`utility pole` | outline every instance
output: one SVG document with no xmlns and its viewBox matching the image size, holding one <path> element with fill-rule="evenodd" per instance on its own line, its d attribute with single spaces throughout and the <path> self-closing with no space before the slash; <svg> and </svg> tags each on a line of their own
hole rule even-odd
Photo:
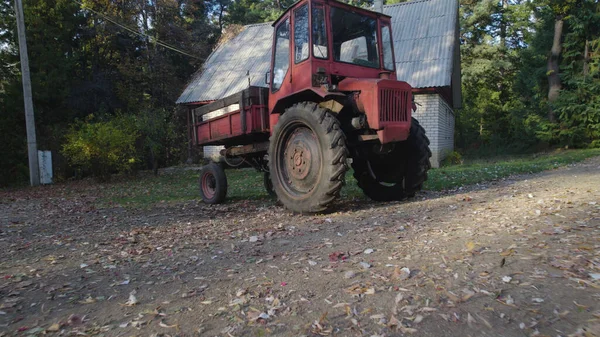
<svg viewBox="0 0 600 337">
<path fill-rule="evenodd" d="M 31 186 L 39 186 L 40 181 L 36 135 L 35 126 L 35 121 L 33 108 L 31 82 L 30 78 L 29 63 L 27 50 L 25 29 L 22 0 L 15 0 L 15 11 L 17 22 L 19 48 L 21 64 L 24 100 L 26 123 L 29 165 L 30 177 L 30 182 Z"/>
</svg>

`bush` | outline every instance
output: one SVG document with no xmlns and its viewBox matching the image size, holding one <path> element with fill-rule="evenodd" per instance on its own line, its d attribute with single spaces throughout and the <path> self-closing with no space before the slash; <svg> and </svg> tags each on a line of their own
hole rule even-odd
<svg viewBox="0 0 600 337">
<path fill-rule="evenodd" d="M 461 154 L 455 151 L 451 152 L 451 154 L 450 152 L 442 162 L 442 166 L 446 166 L 459 165 L 463 164 L 463 159 Z"/>
<path fill-rule="evenodd" d="M 71 164 L 83 174 L 91 174 L 99 180 L 104 181 L 108 180 L 111 174 L 117 172 L 130 172 L 137 162 L 135 145 L 138 135 L 133 119 L 121 116 L 107 121 L 100 121 L 92 122 L 94 116 L 90 116 L 87 121 L 75 123 L 67 134 L 65 143 L 62 148 L 62 152 Z"/>
</svg>

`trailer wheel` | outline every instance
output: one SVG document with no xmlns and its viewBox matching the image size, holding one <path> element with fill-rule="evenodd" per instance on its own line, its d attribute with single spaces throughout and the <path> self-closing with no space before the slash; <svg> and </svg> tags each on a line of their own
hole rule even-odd
<svg viewBox="0 0 600 337">
<path fill-rule="evenodd" d="M 346 159 L 348 154 L 344 134 L 340 128 L 339 121 L 328 111 L 311 102 L 303 102 L 288 108 L 280 118 L 274 129 L 270 140 L 269 157 L 269 169 L 274 190 L 278 197 L 285 207 L 295 212 L 312 213 L 324 211 L 337 198 L 344 183 L 345 173 L 347 169 Z"/>
<path fill-rule="evenodd" d="M 222 203 L 225 199 L 227 191 L 227 181 L 225 173 L 222 167 L 214 163 L 211 163 L 201 168 L 199 181 L 200 185 L 200 193 L 204 202 L 208 204 L 215 204 Z"/>
<path fill-rule="evenodd" d="M 269 172 L 264 172 L 263 176 L 263 180 L 265 188 L 270 197 L 274 197 L 277 195 L 276 194 L 273 188 L 273 184 Z"/>
<path fill-rule="evenodd" d="M 397 143 L 395 150 L 385 156 L 378 158 L 354 158 L 352 164 L 354 175 L 358 185 L 369 198 L 376 201 L 394 201 L 414 197 L 427 179 L 427 172 L 431 167 L 430 161 L 431 153 L 428 146 L 429 141 L 422 126 L 413 117 L 409 137 L 406 141 Z"/>
</svg>

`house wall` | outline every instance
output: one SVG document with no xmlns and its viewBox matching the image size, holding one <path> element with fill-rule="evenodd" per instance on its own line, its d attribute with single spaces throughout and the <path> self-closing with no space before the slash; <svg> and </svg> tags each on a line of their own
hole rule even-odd
<svg viewBox="0 0 600 337">
<path fill-rule="evenodd" d="M 438 94 L 415 94 L 415 101 L 417 104 L 417 111 L 413 115 L 420 123 L 424 127 L 426 134 L 430 141 L 430 149 L 432 153 L 431 161 L 432 167 L 439 167 L 441 162 L 448 154 L 454 150 L 454 137 L 455 117 L 454 112 L 444 99 Z"/>
</svg>

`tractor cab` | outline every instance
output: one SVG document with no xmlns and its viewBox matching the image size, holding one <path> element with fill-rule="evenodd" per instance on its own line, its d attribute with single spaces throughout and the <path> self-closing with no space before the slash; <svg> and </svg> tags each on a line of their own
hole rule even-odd
<svg viewBox="0 0 600 337">
<path fill-rule="evenodd" d="M 327 89 L 332 89 L 342 80 L 348 77 L 357 78 L 388 78 L 395 79 L 395 66 L 389 16 L 352 6 L 336 1 L 305 0 L 296 3 L 273 24 L 275 28 L 272 69 L 273 75 L 271 89 L 273 93 L 281 91 L 284 81 L 291 84 L 284 89 L 295 91 L 309 86 L 318 88 L 323 86 Z"/>
<path fill-rule="evenodd" d="M 355 111 L 345 111 L 339 116 L 343 125 L 351 126 L 353 117 L 361 117 L 362 124 L 369 123 L 363 133 L 375 133 L 382 144 L 406 140 L 410 126 L 411 89 L 408 84 L 396 81 L 395 66 L 390 17 L 386 15 L 332 0 L 304 0 L 296 3 L 290 8 L 273 24 L 274 32 L 269 95 L 269 109 L 271 113 L 271 125 L 275 125 L 281 113 L 298 101 L 326 102 L 333 101 L 339 103 L 338 107 L 353 107 Z"/>
</svg>

